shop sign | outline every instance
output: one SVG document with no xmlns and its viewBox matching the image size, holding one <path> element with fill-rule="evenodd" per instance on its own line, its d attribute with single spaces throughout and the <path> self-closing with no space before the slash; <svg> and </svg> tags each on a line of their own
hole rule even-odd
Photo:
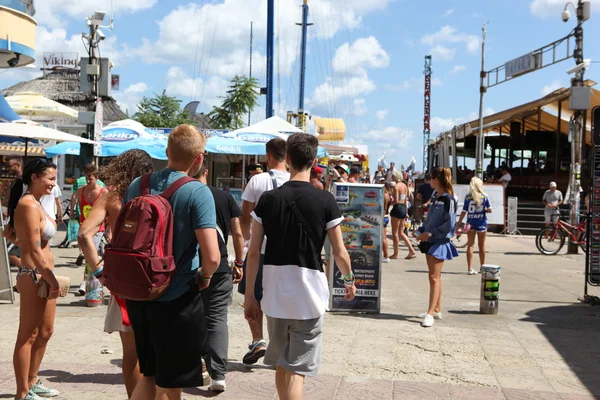
<svg viewBox="0 0 600 400">
<path fill-rule="evenodd" d="M 272 139 L 277 137 L 279 136 L 267 134 L 243 133 L 242 133 L 237 135 L 237 138 L 248 142 L 259 143 L 266 143 Z"/>
<path fill-rule="evenodd" d="M 242 151 L 241 147 L 237 146 L 227 146 L 217 145 L 216 148 L 216 150 L 224 153 L 233 154 L 238 154 L 242 152 Z"/>
<path fill-rule="evenodd" d="M 537 63 L 538 57 L 532 53 L 529 53 L 514 59 L 505 63 L 505 74 L 507 79 L 521 75 L 532 71 L 537 69 L 541 63 Z"/>
<path fill-rule="evenodd" d="M 53 53 L 43 53 L 43 69 L 67 68 L 76 69 L 79 65 L 78 53 L 74 52 L 63 52 Z"/>
</svg>

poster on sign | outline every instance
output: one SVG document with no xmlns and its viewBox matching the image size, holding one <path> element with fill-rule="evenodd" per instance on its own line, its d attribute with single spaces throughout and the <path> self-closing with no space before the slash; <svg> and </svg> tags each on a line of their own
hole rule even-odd
<svg viewBox="0 0 600 400">
<path fill-rule="evenodd" d="M 355 282 L 357 289 L 356 297 L 351 301 L 344 300 L 345 292 L 342 274 L 335 263 L 332 256 L 330 261 L 331 269 L 329 278 L 330 292 L 330 311 L 365 312 L 380 313 L 381 283 L 381 267 L 382 237 L 384 233 L 383 222 L 384 194 L 382 185 L 335 183 L 332 189 L 344 218 L 341 224 L 343 240 L 350 257 L 352 269 L 355 275 Z"/>
<path fill-rule="evenodd" d="M 120 75 L 114 74 L 112 74 L 111 77 L 111 89 L 117 91 L 119 90 L 120 86 Z"/>
</svg>

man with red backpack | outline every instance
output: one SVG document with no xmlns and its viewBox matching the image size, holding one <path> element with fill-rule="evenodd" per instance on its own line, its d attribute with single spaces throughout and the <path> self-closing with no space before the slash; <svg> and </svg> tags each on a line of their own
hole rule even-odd
<svg viewBox="0 0 600 400">
<path fill-rule="evenodd" d="M 212 275 L 218 268 L 220 256 L 216 227 L 215 203 L 209 187 L 187 176 L 197 174 L 203 162 L 206 137 L 193 125 L 179 125 L 169 136 L 167 150 L 168 163 L 167 168 L 134 180 L 125 194 L 124 205 L 119 216 L 111 245 L 106 252 L 104 272 L 98 271 L 105 279 L 108 289 L 128 299 L 127 308 L 134 333 L 142 378 L 132 396 L 132 400 L 165 399 L 180 399 L 182 388 L 203 386 L 201 357 L 205 354 L 206 328 L 201 290 L 209 286 Z"/>
</svg>

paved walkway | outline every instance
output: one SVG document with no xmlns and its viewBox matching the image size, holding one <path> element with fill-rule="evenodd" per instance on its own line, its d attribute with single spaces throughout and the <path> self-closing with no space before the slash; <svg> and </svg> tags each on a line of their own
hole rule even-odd
<svg viewBox="0 0 600 400">
<path fill-rule="evenodd" d="M 416 315 L 426 310 L 428 291 L 426 268 L 422 257 L 410 261 L 400 260 L 384 265 L 382 308 L 380 315 L 355 315 L 328 313 L 325 320 L 323 363 L 319 378 L 307 380 L 305 399 L 589 399 L 600 398 L 600 308 L 579 304 L 577 299 L 583 292 L 583 256 L 567 256 L 545 257 L 538 254 L 531 238 L 490 237 L 488 261 L 502 266 L 500 314 L 494 316 L 478 314 L 480 277 L 466 275 L 465 255 L 445 265 L 443 277 L 444 289 L 443 301 L 444 319 L 429 329 L 421 328 Z M 118 336 L 102 333 L 105 307 L 87 308 L 81 299 L 70 295 L 60 300 L 54 336 L 49 345 L 41 373 L 44 380 L 64 393 L 59 399 L 126 399 L 120 373 L 120 344 Z M 250 337 L 243 317 L 242 298 L 237 293 L 230 308 L 230 369 L 227 392 L 217 397 L 224 399 L 271 399 L 275 397 L 273 371 L 261 365 L 251 370 L 240 363 Z M 11 362 L 18 317 L 18 304 L 0 304 L 0 386 L 0 398 L 12 398 L 15 388 Z M 71 277 L 74 290 L 82 276 L 82 268 L 73 266 L 77 250 L 57 250 L 57 273 Z M 215 396 L 202 388 L 187 390 L 186 399 Z M 114 354 L 101 354 L 104 349 L 112 350 Z M 600 290 L 591 290 L 592 294 L 600 295 Z"/>
</svg>

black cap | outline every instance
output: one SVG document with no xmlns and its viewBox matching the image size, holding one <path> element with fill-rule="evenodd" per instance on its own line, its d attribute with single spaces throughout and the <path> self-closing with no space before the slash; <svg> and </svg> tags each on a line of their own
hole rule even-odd
<svg viewBox="0 0 600 400">
<path fill-rule="evenodd" d="M 361 173 L 361 169 L 357 167 L 352 167 L 350 171 L 350 174 L 359 174 Z"/>
</svg>

